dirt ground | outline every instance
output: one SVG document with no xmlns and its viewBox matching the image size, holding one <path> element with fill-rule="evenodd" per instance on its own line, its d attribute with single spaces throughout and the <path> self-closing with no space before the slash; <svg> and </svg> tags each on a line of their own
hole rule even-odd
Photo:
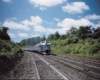
<svg viewBox="0 0 100 80">
<path fill-rule="evenodd" d="M 36 72 L 34 67 L 35 67 L 31 57 L 33 56 L 30 56 L 26 51 L 20 62 L 15 66 L 13 70 L 12 70 L 8 73 L 7 73 L 1 77 L 3 78 L 1 79 L 36 79 Z"/>
<path fill-rule="evenodd" d="M 6 73 L 7 74 L 2 74 L 1 72 L 0 77 L 0 79 L 37 79 L 37 76 L 35 67 L 33 59 L 33 55 L 32 57 L 29 53 L 31 52 L 25 52 L 24 55 L 18 63 L 11 71 Z M 70 58 L 74 60 L 80 60 L 81 59 L 83 61 L 87 60 L 85 61 L 90 60 L 88 61 L 92 60 L 90 61 L 95 61 L 99 62 L 99 60 L 88 58 L 90 59 L 87 58 L 74 56 L 68 55 L 56 55 L 58 56 L 66 58 Z M 60 63 L 56 62 L 56 63 L 52 60 L 49 62 L 52 62 L 53 61 L 53 63 L 57 65 L 61 65 L 62 66 Z M 69 69 L 66 71 L 71 71 Z M 83 73 L 81 76 L 83 77 Z M 63 68 L 64 70 L 65 65 Z M 61 67 L 59 66 L 58 66 L 59 68 Z M 76 71 L 75 74 L 77 73 Z M 32 51 L 31 53 L 33 53 Z M 73 72 L 72 74 L 74 74 Z M 84 80 L 86 80 L 85 78 Z M 91 78 L 90 80 L 92 80 Z"/>
</svg>

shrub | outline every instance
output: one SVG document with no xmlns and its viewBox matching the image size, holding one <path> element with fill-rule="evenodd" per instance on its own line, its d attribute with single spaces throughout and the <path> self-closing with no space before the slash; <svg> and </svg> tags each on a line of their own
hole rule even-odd
<svg viewBox="0 0 100 80">
<path fill-rule="evenodd" d="M 70 39 L 68 39 L 67 42 L 67 44 L 70 44 L 72 40 Z"/>
<path fill-rule="evenodd" d="M 76 43 L 77 43 L 79 39 L 77 37 L 75 38 L 70 38 L 67 40 L 67 44 Z"/>
<path fill-rule="evenodd" d="M 94 44 L 94 45 L 90 47 L 89 52 L 89 53 L 93 55 L 94 54 L 98 53 L 99 50 L 100 52 L 100 43 L 98 43 Z"/>
<path fill-rule="evenodd" d="M 15 56 L 16 53 L 21 53 L 22 55 L 23 51 L 16 43 L 4 40 L 0 40 L 0 44 L 1 42 L 0 47 L 0 56 L 4 56 L 8 57 Z"/>
<path fill-rule="evenodd" d="M 1 52 L 7 52 L 7 50 L 3 47 L 1 50 Z"/>
<path fill-rule="evenodd" d="M 95 40 L 92 39 L 88 41 L 89 45 L 94 45 L 95 44 Z"/>
<path fill-rule="evenodd" d="M 76 50 L 72 53 L 75 54 L 79 54 L 79 52 L 80 51 Z"/>
<path fill-rule="evenodd" d="M 70 49 L 67 49 L 63 52 L 68 54 L 72 51 Z"/>
<path fill-rule="evenodd" d="M 71 42 L 73 43 L 77 43 L 78 42 L 78 38 L 73 38 Z"/>
<path fill-rule="evenodd" d="M 100 38 L 96 41 L 99 43 L 100 43 Z"/>
</svg>

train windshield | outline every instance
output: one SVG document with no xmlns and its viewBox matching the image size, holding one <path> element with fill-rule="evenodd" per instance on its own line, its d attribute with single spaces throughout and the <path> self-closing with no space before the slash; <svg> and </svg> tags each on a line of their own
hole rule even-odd
<svg viewBox="0 0 100 80">
<path fill-rule="evenodd" d="M 41 50 L 45 50 L 46 49 L 46 45 L 41 45 Z"/>
<path fill-rule="evenodd" d="M 49 51 L 51 47 L 48 43 L 47 46 L 47 47 Z"/>
</svg>

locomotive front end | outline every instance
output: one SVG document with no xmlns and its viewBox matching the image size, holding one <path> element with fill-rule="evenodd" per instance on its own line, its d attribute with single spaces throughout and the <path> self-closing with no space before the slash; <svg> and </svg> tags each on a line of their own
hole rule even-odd
<svg viewBox="0 0 100 80">
<path fill-rule="evenodd" d="M 41 44 L 41 50 L 42 54 L 47 54 L 47 55 L 51 54 L 51 46 L 50 42 L 44 41 L 42 41 Z"/>
</svg>

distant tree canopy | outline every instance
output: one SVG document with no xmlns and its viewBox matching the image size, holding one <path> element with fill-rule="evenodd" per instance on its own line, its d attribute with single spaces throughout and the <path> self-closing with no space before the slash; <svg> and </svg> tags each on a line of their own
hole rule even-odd
<svg viewBox="0 0 100 80">
<path fill-rule="evenodd" d="M 54 35 L 54 39 L 56 40 L 60 38 L 60 35 L 58 31 L 56 31 Z"/>
<path fill-rule="evenodd" d="M 100 38 L 100 27 L 98 27 L 95 29 L 94 30 L 93 38 L 98 39 L 96 38 Z"/>
<path fill-rule="evenodd" d="M 90 34 L 92 34 L 91 26 L 87 26 L 83 27 L 85 26 L 80 26 L 77 32 L 77 36 L 83 39 L 85 38 Z"/>
<path fill-rule="evenodd" d="M 76 28 L 72 26 L 69 31 L 70 31 L 71 34 L 75 34 L 77 29 Z"/>
<path fill-rule="evenodd" d="M 4 27 L 0 27 L 0 39 L 5 40 L 9 40 L 10 42 L 10 37 L 7 32 L 9 29 L 10 28 L 6 27 L 2 26 Z"/>
<path fill-rule="evenodd" d="M 56 31 L 55 34 L 50 34 L 47 39 L 50 40 L 56 40 L 60 38 L 60 35 L 58 31 Z"/>
<path fill-rule="evenodd" d="M 46 40 L 46 38 L 44 34 L 43 37 L 41 39 L 42 41 Z"/>
<path fill-rule="evenodd" d="M 54 33 L 56 34 L 50 34 L 47 39 L 50 40 L 64 39 L 68 38 L 66 37 L 71 37 L 71 35 L 73 35 L 79 38 L 84 39 L 89 37 L 97 39 L 98 38 L 100 38 L 100 27 L 94 28 L 91 27 L 93 26 L 80 26 L 79 29 L 76 29 L 76 28 L 72 26 L 66 33 L 66 34 L 61 35 L 57 32 Z"/>
<path fill-rule="evenodd" d="M 50 34 L 47 39 L 49 40 L 53 40 L 54 34 Z"/>
<path fill-rule="evenodd" d="M 30 38 L 22 40 L 19 45 L 22 46 L 27 46 L 31 45 L 32 46 L 40 42 L 41 40 L 41 38 L 39 37 L 32 37 L 34 38 Z"/>
</svg>

